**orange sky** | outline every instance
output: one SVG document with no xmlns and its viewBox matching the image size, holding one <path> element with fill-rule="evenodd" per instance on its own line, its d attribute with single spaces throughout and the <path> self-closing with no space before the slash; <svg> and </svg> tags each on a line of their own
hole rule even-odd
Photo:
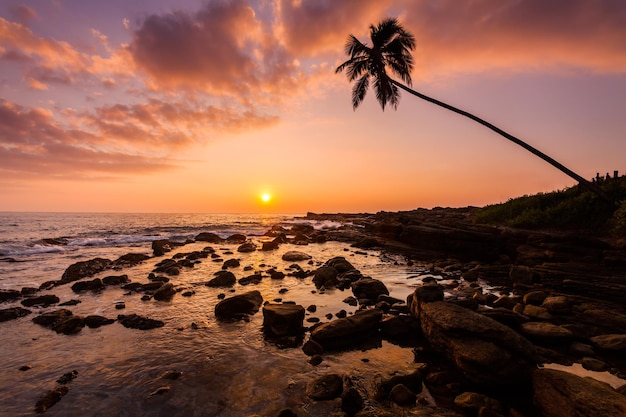
<svg viewBox="0 0 626 417">
<path fill-rule="evenodd" d="M 626 170 L 626 3 L 620 0 L 482 0 L 467 2 L 452 0 L 260 0 L 207 1 L 171 0 L 86 2 L 81 0 L 43 0 L 27 3 L 8 0 L 0 4 L 0 211 L 51 211 L 273 213 L 396 211 L 420 207 L 483 205 L 522 195 L 572 186 L 574 181 L 531 154 L 471 121 L 403 93 L 398 110 L 382 112 L 371 91 L 356 112 L 351 109 L 350 86 L 344 76 L 333 71 L 346 58 L 342 49 L 349 33 L 366 42 L 369 25 L 393 15 L 416 37 L 414 88 L 488 120 L 547 153 L 584 177 Z M 273 196 L 266 204 L 260 198 L 264 192 Z"/>
</svg>

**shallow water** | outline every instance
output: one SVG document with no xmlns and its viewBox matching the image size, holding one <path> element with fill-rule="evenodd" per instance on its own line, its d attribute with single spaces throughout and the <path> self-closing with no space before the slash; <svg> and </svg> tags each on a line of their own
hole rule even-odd
<svg viewBox="0 0 626 417">
<path fill-rule="evenodd" d="M 120 287 L 109 287 L 101 293 L 73 294 L 70 283 L 42 293 L 55 293 L 61 300 L 80 299 L 82 303 L 68 308 L 76 315 L 97 314 L 112 318 L 118 315 L 135 313 L 164 321 L 165 327 L 146 331 L 125 328 L 118 323 L 96 329 L 84 328 L 80 333 L 71 336 L 61 335 L 31 322 L 34 316 L 60 307 L 33 308 L 34 314 L 17 320 L 0 323 L 0 331 L 4 335 L 0 350 L 0 366 L 4 371 L 0 401 L 0 416 L 30 416 L 38 398 L 57 385 L 55 381 L 65 373 L 76 370 L 78 377 L 68 384 L 70 392 L 45 414 L 52 416 L 211 416 L 274 415 L 288 406 L 313 416 L 330 414 L 335 405 L 331 402 L 310 403 L 304 394 L 306 383 L 318 375 L 332 371 L 364 378 L 382 370 L 404 369 L 413 362 L 413 351 L 384 342 L 378 348 L 366 351 L 339 352 L 325 355 L 323 363 L 317 367 L 310 366 L 300 348 L 282 349 L 263 338 L 262 313 L 256 313 L 249 322 L 225 323 L 216 321 L 213 311 L 220 293 L 231 295 L 253 290 L 259 290 L 266 301 L 280 300 L 293 301 L 304 306 L 315 304 L 318 311 L 306 314 L 327 322 L 326 314 L 334 314 L 343 309 L 352 314 L 356 308 L 343 303 L 343 299 L 352 294 L 348 291 L 328 290 L 319 294 L 309 278 L 301 279 L 288 276 L 281 280 L 264 279 L 260 284 L 243 286 L 236 283 L 232 290 L 211 288 L 204 285 L 223 264 L 207 258 L 193 268 L 184 269 L 180 275 L 170 278 L 176 287 L 194 289 L 193 297 L 175 296 L 172 302 L 140 301 L 141 294 L 126 295 Z M 356 251 L 345 244 L 334 242 L 304 246 L 282 245 L 278 250 L 270 252 L 236 253 L 237 245 L 211 245 L 223 259 L 238 258 L 242 266 L 230 270 L 239 278 L 274 267 L 284 273 L 293 262 L 284 262 L 281 257 L 287 250 L 300 250 L 313 256 L 312 264 L 299 262 L 303 269 L 313 269 L 334 256 L 344 256 L 364 274 L 384 281 L 393 296 L 404 300 L 419 281 L 419 270 L 402 265 L 402 261 L 373 251 Z M 147 275 L 162 257 L 122 271 L 107 271 L 95 277 L 126 273 L 133 282 L 147 282 Z M 160 375 L 169 370 L 183 371 L 183 375 L 176 381 L 162 379 Z M 189 252 L 207 247 L 206 243 L 194 243 L 178 248 L 179 252 Z M 39 285 L 34 276 L 19 281 L 19 285 Z M 170 392 L 150 397 L 151 392 L 168 385 Z M 122 300 L 126 305 L 125 310 L 116 310 L 114 304 Z M 25 365 L 33 367 L 25 372 L 18 369 Z M 3 309 L 20 303 L 4 303 Z M 254 271 L 244 272 L 244 266 L 251 266 Z M 260 244 L 261 236 L 252 239 Z"/>
</svg>

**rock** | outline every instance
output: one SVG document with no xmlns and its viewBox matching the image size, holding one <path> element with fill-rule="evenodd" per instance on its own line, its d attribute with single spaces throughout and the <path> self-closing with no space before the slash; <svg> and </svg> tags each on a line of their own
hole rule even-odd
<svg viewBox="0 0 626 417">
<path fill-rule="evenodd" d="M 143 330 L 148 330 L 156 328 L 163 327 L 165 323 L 163 321 L 152 319 L 146 317 L 142 317 L 136 314 L 131 314 L 129 315 L 118 315 L 117 319 L 119 323 L 128 328 Z"/>
<path fill-rule="evenodd" d="M 355 297 L 351 296 L 350 296 L 346 298 L 342 301 L 342 302 L 347 304 L 351 306 L 356 306 L 358 305 L 358 301 Z"/>
<path fill-rule="evenodd" d="M 512 265 L 509 271 L 509 276 L 510 280 L 514 283 L 518 283 L 525 284 L 529 285 L 533 283 L 536 274 L 534 273 L 533 269 L 528 266 L 522 265 Z"/>
<path fill-rule="evenodd" d="M 51 305 L 57 303 L 61 300 L 55 295 L 43 295 L 37 297 L 29 298 L 22 300 L 21 304 L 26 307 L 34 307 L 32 306 L 47 307 Z"/>
<path fill-rule="evenodd" d="M 115 276 L 108 276 L 103 278 L 102 280 L 103 284 L 108 286 L 111 285 L 119 285 L 128 283 L 129 281 L 128 275 L 124 274 L 125 275 Z"/>
<path fill-rule="evenodd" d="M 211 279 L 210 281 L 206 283 L 206 286 L 213 287 L 232 287 L 237 281 L 235 276 L 231 271 L 221 270 L 215 273 L 215 278 Z"/>
<path fill-rule="evenodd" d="M 249 276 L 239 279 L 238 283 L 243 286 L 251 284 L 257 284 L 261 282 L 263 278 L 261 274 L 254 274 Z"/>
<path fill-rule="evenodd" d="M 72 311 L 65 309 L 55 310 L 57 311 L 48 312 L 44 313 L 38 316 L 33 318 L 32 321 L 37 324 L 41 325 L 45 327 L 51 327 L 57 323 L 73 315 Z"/>
<path fill-rule="evenodd" d="M 81 331 L 85 325 L 84 318 L 79 316 L 72 316 L 61 320 L 51 326 L 51 329 L 59 333 L 67 335 L 75 334 Z"/>
<path fill-rule="evenodd" d="M 295 251 L 288 251 L 282 255 L 282 260 L 289 262 L 294 262 L 308 260 L 313 258 L 309 255 L 303 252 Z"/>
<path fill-rule="evenodd" d="M 176 293 L 176 290 L 173 284 L 168 282 L 155 291 L 153 295 L 153 299 L 160 301 L 170 301 Z"/>
<path fill-rule="evenodd" d="M 330 266 L 320 266 L 314 273 L 313 282 L 317 288 L 326 287 L 335 287 L 338 282 L 337 278 L 338 272 L 334 267 Z"/>
<path fill-rule="evenodd" d="M 325 349 L 330 348 L 345 347 L 360 341 L 374 331 L 378 330 L 379 323 L 382 318 L 382 311 L 375 309 L 371 309 L 358 312 L 352 316 L 321 324 L 311 331 L 311 338 L 324 347 Z"/>
<path fill-rule="evenodd" d="M 608 385 L 590 378 L 583 378 L 566 372 L 549 369 L 535 369 L 532 374 L 533 402 L 543 417 L 576 417 L 599 416 L 626 416 L 626 398 L 618 393 Z"/>
<path fill-rule="evenodd" d="M 74 370 L 73 371 L 63 374 L 56 382 L 64 385 L 69 383 L 73 380 L 78 377 L 78 371 Z"/>
<path fill-rule="evenodd" d="M 100 327 L 104 325 L 108 325 L 114 323 L 115 321 L 114 319 L 110 319 L 102 316 L 96 315 L 91 315 L 84 318 L 84 322 L 87 327 L 92 328 L 96 328 Z"/>
<path fill-rule="evenodd" d="M 353 265 L 343 257 L 334 257 L 326 262 L 326 265 L 334 267 L 338 272 L 339 273 L 344 273 L 355 269 Z"/>
<path fill-rule="evenodd" d="M 148 396 L 148 398 L 153 397 L 158 395 L 162 395 L 168 393 L 171 389 L 171 387 L 169 386 L 164 386 L 160 387 L 151 392 Z"/>
<path fill-rule="evenodd" d="M 199 234 L 195 237 L 196 242 L 197 241 L 207 242 L 210 243 L 222 243 L 224 240 L 216 234 L 209 232 L 203 232 Z"/>
<path fill-rule="evenodd" d="M 416 394 L 422 392 L 423 378 L 422 373 L 425 367 L 415 364 L 402 371 L 397 371 L 385 376 L 376 387 L 375 399 L 378 401 L 383 401 L 387 399 L 394 387 L 400 384 L 409 389 L 412 393 Z"/>
<path fill-rule="evenodd" d="M 389 397 L 394 403 L 400 406 L 414 406 L 417 398 L 417 395 L 404 385 L 402 384 L 396 384 L 391 390 Z"/>
<path fill-rule="evenodd" d="M 528 322 L 521 324 L 520 330 L 521 333 L 531 339 L 541 342 L 552 343 L 561 342 L 563 343 L 571 341 L 574 337 L 573 333 L 564 327 L 545 322 Z"/>
<path fill-rule="evenodd" d="M 242 244 L 246 242 L 247 238 L 244 234 L 235 233 L 225 239 L 226 243 L 237 244 Z"/>
<path fill-rule="evenodd" d="M 26 316 L 26 315 L 31 314 L 30 310 L 19 307 L 13 307 L 9 308 L 0 310 L 0 322 L 11 320 Z"/>
<path fill-rule="evenodd" d="M 64 272 L 61 279 L 58 284 L 59 285 L 79 280 L 83 278 L 90 277 L 109 268 L 112 261 L 108 259 L 100 258 L 97 258 L 86 261 L 78 262 L 69 266 Z"/>
<path fill-rule="evenodd" d="M 571 303 L 567 296 L 554 296 L 550 297 L 546 297 L 541 306 L 546 309 L 549 313 L 554 314 L 569 314 L 571 311 Z"/>
<path fill-rule="evenodd" d="M 324 351 L 324 347 L 313 339 L 309 339 L 302 347 L 303 352 L 308 356 L 313 356 L 322 354 Z"/>
<path fill-rule="evenodd" d="M 237 251 L 243 253 L 249 253 L 253 252 L 257 250 L 257 245 L 251 242 L 247 242 L 245 243 L 244 243 L 237 248 Z"/>
<path fill-rule="evenodd" d="M 256 290 L 224 299 L 215 306 L 215 314 L 218 319 L 225 320 L 230 320 L 239 318 L 242 316 L 255 314 L 259 309 L 263 301 L 263 299 L 259 291 Z"/>
<path fill-rule="evenodd" d="M 504 384 L 513 384 L 524 382 L 529 376 L 529 371 L 540 361 L 535 347 L 515 331 L 496 321 L 468 309 L 444 301 L 436 301 L 428 303 L 419 303 L 419 317 L 423 333 L 433 350 L 445 356 L 469 381 L 479 385 L 494 386 L 500 387 Z"/>
<path fill-rule="evenodd" d="M 525 294 L 523 298 L 523 302 L 528 305 L 530 304 L 531 305 L 540 306 L 544 301 L 547 297 L 547 294 L 543 291 L 532 291 L 526 294 Z"/>
<path fill-rule="evenodd" d="M 264 251 L 270 251 L 278 249 L 280 243 L 284 243 L 282 239 L 277 238 L 275 239 L 267 242 L 263 242 L 261 250 Z"/>
<path fill-rule="evenodd" d="M 105 286 L 102 279 L 98 278 L 89 281 L 82 281 L 74 283 L 71 288 L 74 292 L 78 293 L 86 291 L 91 291 L 95 292 L 103 290 Z"/>
<path fill-rule="evenodd" d="M 464 392 L 456 397 L 454 400 L 454 404 L 461 409 L 468 412 L 478 413 L 481 408 L 486 408 L 491 411 L 502 414 L 507 413 L 501 402 L 486 395 L 474 392 Z"/>
<path fill-rule="evenodd" d="M 303 326 L 303 322 L 305 314 L 305 310 L 303 306 L 294 304 L 267 304 L 263 306 L 263 327 L 266 332 L 272 336 L 288 336 L 301 335 L 304 331 Z"/>
<path fill-rule="evenodd" d="M 592 357 L 585 357 L 581 359 L 581 364 L 584 369 L 590 370 L 596 372 L 603 372 L 608 370 L 609 368 L 608 364 L 603 361 Z"/>
<path fill-rule="evenodd" d="M 56 404 L 65 395 L 69 392 L 69 387 L 62 385 L 51 390 L 38 400 L 35 406 L 35 413 L 43 413 Z"/>
<path fill-rule="evenodd" d="M 421 334 L 421 329 L 419 321 L 415 317 L 408 315 L 393 315 L 384 318 L 380 324 L 381 331 L 384 338 L 394 340 L 394 341 L 411 339 Z"/>
<path fill-rule="evenodd" d="M 379 280 L 370 278 L 363 278 L 352 283 L 351 288 L 354 295 L 357 299 L 366 299 L 374 301 L 378 299 L 379 295 L 389 295 L 389 291 L 383 282 Z"/>
<path fill-rule="evenodd" d="M 492 304 L 494 308 L 504 308 L 510 310 L 512 310 L 518 302 L 516 299 L 512 298 L 507 295 L 502 295 L 496 299 Z"/>
<path fill-rule="evenodd" d="M 347 415 L 351 416 L 357 413 L 364 408 L 364 402 L 362 397 L 357 389 L 352 386 L 345 391 L 341 397 L 341 408 Z"/>
<path fill-rule="evenodd" d="M 222 269 L 235 268 L 240 266 L 240 264 L 239 260 L 235 259 L 228 259 L 230 260 L 226 260 L 223 264 Z"/>
<path fill-rule="evenodd" d="M 523 307 L 523 314 L 531 318 L 537 319 L 550 320 L 552 319 L 552 315 L 548 311 L 546 308 L 535 306 L 537 305 L 528 304 Z"/>
<path fill-rule="evenodd" d="M 183 374 L 183 372 L 182 371 L 174 370 L 169 370 L 171 371 L 166 371 L 162 374 L 161 374 L 160 378 L 165 379 L 172 380 L 176 380 L 180 378 Z"/>
<path fill-rule="evenodd" d="M 59 304 L 59 306 L 74 306 L 81 303 L 81 301 L 76 299 L 72 299 L 72 300 L 67 301 Z"/>
<path fill-rule="evenodd" d="M 520 325 L 529 321 L 528 317 L 505 308 L 493 308 L 489 309 L 482 309 L 478 311 L 485 316 L 495 320 L 505 325 L 514 329 L 519 329 Z"/>
<path fill-rule="evenodd" d="M 129 253 L 120 257 L 111 263 L 113 267 L 130 267 L 135 266 L 151 258 L 150 256 L 140 253 Z M 111 283 L 106 285 L 112 285 Z"/>
<path fill-rule="evenodd" d="M 2 302 L 14 300 L 18 299 L 22 297 L 22 293 L 20 291 L 14 290 L 0 290 L 0 302 Z"/>
<path fill-rule="evenodd" d="M 604 334 L 606 335 L 601 335 L 590 338 L 590 340 L 594 345 L 600 349 L 610 351 L 626 352 L 626 334 Z"/>
<path fill-rule="evenodd" d="M 569 349 L 571 353 L 577 356 L 592 356 L 596 353 L 595 352 L 592 346 L 579 342 L 572 342 Z"/>
<path fill-rule="evenodd" d="M 307 386 L 306 393 L 309 398 L 319 401 L 326 400 L 331 400 L 340 397 L 343 391 L 343 381 L 342 377 L 336 374 L 327 374 L 311 382 Z"/>
<path fill-rule="evenodd" d="M 426 284 L 416 288 L 412 296 L 414 301 L 419 302 L 425 302 L 442 301 L 444 298 L 444 289 L 442 285 L 436 284 Z"/>
<path fill-rule="evenodd" d="M 275 269 L 271 269 L 267 271 L 269 273 L 270 277 L 270 279 L 277 280 L 281 280 L 285 278 L 285 273 L 281 271 L 276 271 Z"/>
</svg>

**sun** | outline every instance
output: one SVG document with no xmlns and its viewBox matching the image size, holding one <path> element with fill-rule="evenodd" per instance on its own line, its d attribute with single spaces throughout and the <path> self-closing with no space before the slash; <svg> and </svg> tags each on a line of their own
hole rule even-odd
<svg viewBox="0 0 626 417">
<path fill-rule="evenodd" d="M 267 193 L 263 193 L 261 196 L 261 200 L 265 203 L 266 203 L 270 202 L 272 198 L 271 194 Z"/>
</svg>

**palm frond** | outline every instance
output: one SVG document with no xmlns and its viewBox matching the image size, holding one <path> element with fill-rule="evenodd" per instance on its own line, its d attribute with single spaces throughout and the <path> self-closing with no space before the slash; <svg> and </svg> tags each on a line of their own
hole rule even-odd
<svg viewBox="0 0 626 417">
<path fill-rule="evenodd" d="M 358 107 L 363 100 L 366 94 L 369 87 L 369 79 L 370 75 L 366 73 L 366 74 L 361 77 L 355 84 L 353 88 L 352 95 L 352 101 L 354 111 Z"/>
</svg>

